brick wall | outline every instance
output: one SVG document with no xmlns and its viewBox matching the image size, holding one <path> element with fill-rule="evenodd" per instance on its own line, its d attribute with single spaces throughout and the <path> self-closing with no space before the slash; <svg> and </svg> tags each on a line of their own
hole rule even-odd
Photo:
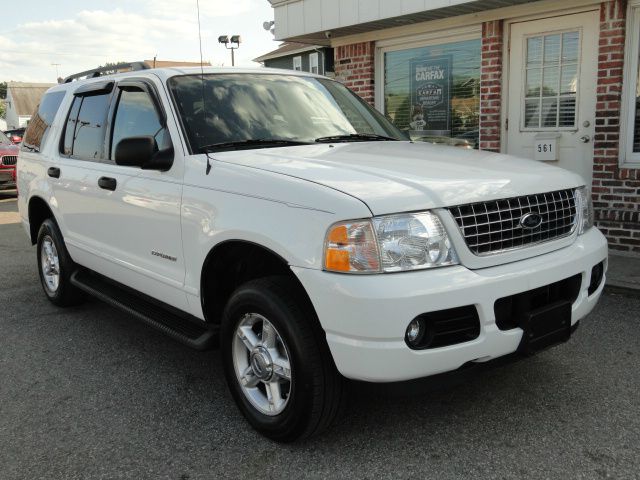
<svg viewBox="0 0 640 480">
<path fill-rule="evenodd" d="M 479 128 L 480 138 L 480 149 L 500 152 L 501 126 L 502 71 L 503 47 L 503 20 L 497 20 L 483 23 L 482 30 L 481 74 L 480 87 L 480 124 Z"/>
<path fill-rule="evenodd" d="M 375 42 L 363 42 L 334 48 L 334 60 L 335 78 L 344 84 L 368 102 L 373 105 L 375 100 L 374 95 L 374 78 L 375 64 L 374 60 L 375 50 Z"/>
<path fill-rule="evenodd" d="M 619 168 L 618 160 L 619 156 L 620 112 L 624 56 L 626 0 L 610 0 L 601 2 L 598 62 L 597 96 L 594 143 L 593 190 L 596 224 L 608 238 L 611 249 L 640 255 L 640 169 Z M 482 23 L 482 45 L 480 99 L 480 148 L 484 150 L 501 151 L 501 113 L 504 31 L 503 20 Z M 370 103 L 374 105 L 375 42 L 364 42 L 334 48 L 336 78 L 353 90 Z"/>
<path fill-rule="evenodd" d="M 621 94 L 623 77 L 626 4 L 625 0 L 613 0 L 601 3 L 600 14 L 600 24 L 596 116 L 594 143 L 593 190 L 596 224 L 608 238 L 610 249 L 624 252 L 640 254 L 640 174 L 638 169 L 630 169 L 618 168 Z"/>
</svg>

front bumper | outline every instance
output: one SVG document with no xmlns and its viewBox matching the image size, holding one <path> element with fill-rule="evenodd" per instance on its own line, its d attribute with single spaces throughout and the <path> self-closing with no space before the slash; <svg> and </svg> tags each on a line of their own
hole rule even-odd
<svg viewBox="0 0 640 480">
<path fill-rule="evenodd" d="M 15 167 L 8 168 L 0 166 L 0 189 L 12 189 L 16 187 Z"/>
<path fill-rule="evenodd" d="M 494 302 L 500 298 L 541 287 L 578 274 L 582 276 L 580 291 L 572 307 L 572 325 L 589 313 L 597 303 L 605 282 L 605 278 L 590 297 L 587 292 L 592 267 L 604 260 L 606 269 L 607 247 L 606 239 L 596 228 L 578 237 L 572 245 L 543 255 L 498 266 L 474 270 L 459 266 L 403 273 L 369 275 L 336 274 L 317 270 L 292 267 L 309 295 L 324 329 L 329 347 L 338 370 L 348 378 L 377 382 L 387 382 L 414 379 L 457 369 L 467 362 L 490 360 L 516 351 L 522 336 L 521 328 L 501 331 L 495 323 Z M 474 340 L 450 346 L 424 350 L 412 350 L 406 344 L 404 338 L 406 327 L 411 320 L 422 313 L 458 307 L 475 304 L 480 320 L 480 336 Z"/>
</svg>

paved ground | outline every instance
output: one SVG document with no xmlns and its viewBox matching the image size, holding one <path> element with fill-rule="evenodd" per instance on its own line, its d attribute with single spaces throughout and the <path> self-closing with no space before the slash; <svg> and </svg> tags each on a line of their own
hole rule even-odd
<svg viewBox="0 0 640 480">
<path fill-rule="evenodd" d="M 469 381 L 438 389 L 422 385 L 406 396 L 390 395 L 388 389 L 355 386 L 347 417 L 330 433 L 304 444 L 283 446 L 267 441 L 252 431 L 238 413 L 225 387 L 218 352 L 195 353 L 95 300 L 78 308 L 60 310 L 48 303 L 39 288 L 34 255 L 19 224 L 6 223 L 0 226 L 0 479 L 153 478 L 189 479 L 226 477 L 261 478 L 544 478 L 640 478 L 640 299 L 608 294 L 568 344 L 516 363 L 475 374 Z M 0 212 L 15 210 L 15 203 L 0 198 Z"/>
<path fill-rule="evenodd" d="M 607 287 L 609 291 L 637 295 L 640 299 L 640 259 L 636 256 L 624 256 L 619 254 L 609 255 L 609 266 L 607 278 Z"/>
</svg>

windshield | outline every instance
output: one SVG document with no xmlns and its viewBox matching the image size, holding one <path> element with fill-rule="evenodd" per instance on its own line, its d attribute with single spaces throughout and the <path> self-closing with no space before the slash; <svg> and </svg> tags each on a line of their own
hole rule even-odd
<svg viewBox="0 0 640 480">
<path fill-rule="evenodd" d="M 324 137 L 353 136 L 344 140 L 363 141 L 359 134 L 388 137 L 398 140 L 406 140 L 404 134 L 389 122 L 386 118 L 341 84 L 332 80 L 279 74 L 204 74 L 203 81 L 200 75 L 175 76 L 169 80 L 169 86 L 181 117 L 183 126 L 193 154 L 200 152 L 203 146 L 232 142 L 274 139 L 310 143 Z"/>
</svg>

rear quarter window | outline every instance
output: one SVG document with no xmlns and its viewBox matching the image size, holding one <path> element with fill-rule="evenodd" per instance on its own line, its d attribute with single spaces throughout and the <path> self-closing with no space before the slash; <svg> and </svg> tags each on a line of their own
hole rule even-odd
<svg viewBox="0 0 640 480">
<path fill-rule="evenodd" d="M 40 152 L 44 146 L 52 123 L 59 109 L 61 103 L 65 95 L 65 91 L 49 92 L 44 95 L 36 111 L 33 115 L 26 130 L 21 147 L 22 151 Z"/>
</svg>

